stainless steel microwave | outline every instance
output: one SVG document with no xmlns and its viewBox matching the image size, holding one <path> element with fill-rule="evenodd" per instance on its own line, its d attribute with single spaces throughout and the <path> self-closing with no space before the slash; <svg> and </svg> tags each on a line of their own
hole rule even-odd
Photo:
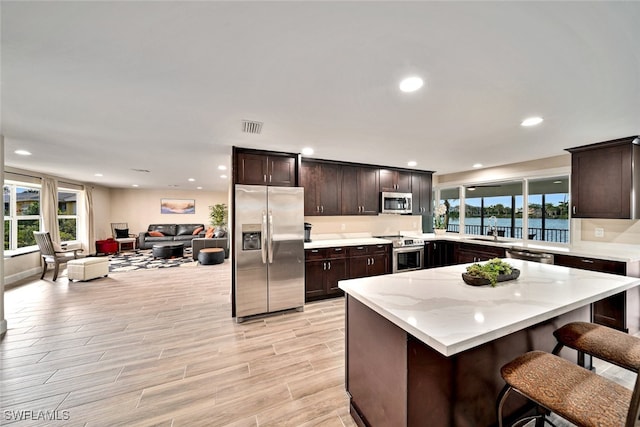
<svg viewBox="0 0 640 427">
<path fill-rule="evenodd" d="M 386 214 L 408 214 L 412 213 L 412 193 L 385 192 L 381 192 L 380 212 Z"/>
</svg>

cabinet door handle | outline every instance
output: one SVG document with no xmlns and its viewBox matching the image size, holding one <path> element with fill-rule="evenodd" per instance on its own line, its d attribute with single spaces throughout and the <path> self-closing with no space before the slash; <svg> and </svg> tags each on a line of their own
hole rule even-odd
<svg viewBox="0 0 640 427">
<path fill-rule="evenodd" d="M 576 214 L 576 207 L 574 204 L 572 208 L 572 213 L 575 214 Z"/>
<path fill-rule="evenodd" d="M 328 265 L 328 270 L 331 270 L 331 263 L 329 260 Z"/>
<path fill-rule="evenodd" d="M 588 263 L 593 264 L 594 262 L 593 260 L 585 259 L 580 260 L 584 263 Z"/>
<path fill-rule="evenodd" d="M 370 264 L 370 260 L 371 259 L 367 258 L 367 266 L 371 265 Z"/>
<path fill-rule="evenodd" d="M 272 175 L 269 175 L 269 181 L 271 184 L 272 180 Z"/>
<path fill-rule="evenodd" d="M 266 182 L 266 174 L 264 174 L 263 177 L 263 182 L 267 183 Z"/>
<path fill-rule="evenodd" d="M 374 265 L 375 263 L 375 259 L 373 258 L 371 258 L 371 265 Z"/>
<path fill-rule="evenodd" d="M 323 262 L 323 270 L 326 270 L 326 262 Z"/>
<path fill-rule="evenodd" d="M 324 208 L 322 204 L 320 207 L 321 209 L 321 213 L 325 212 L 324 211 Z"/>
<path fill-rule="evenodd" d="M 320 251 L 318 249 L 314 249 L 310 251 L 313 253 L 317 253 Z"/>
</svg>

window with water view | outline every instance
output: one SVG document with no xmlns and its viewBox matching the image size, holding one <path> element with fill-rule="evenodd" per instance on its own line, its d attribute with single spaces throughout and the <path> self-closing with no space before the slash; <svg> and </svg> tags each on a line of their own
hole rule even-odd
<svg viewBox="0 0 640 427">
<path fill-rule="evenodd" d="M 464 230 L 460 230 L 460 188 L 440 189 L 440 200 L 447 208 L 446 222 L 448 231 L 477 235 L 492 235 L 495 228 L 499 237 L 523 239 L 523 217 L 526 216 L 528 224 L 526 232 L 526 239 L 539 241 L 569 243 L 569 200 L 568 177 L 560 177 L 530 180 L 528 184 L 528 204 L 525 211 L 523 204 L 523 181 L 468 186 L 464 188 Z"/>
</svg>

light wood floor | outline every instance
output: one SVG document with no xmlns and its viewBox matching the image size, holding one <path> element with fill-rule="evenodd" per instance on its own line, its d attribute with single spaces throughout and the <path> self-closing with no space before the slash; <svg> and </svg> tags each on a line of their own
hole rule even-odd
<svg viewBox="0 0 640 427">
<path fill-rule="evenodd" d="M 86 282 L 68 282 L 65 272 L 56 282 L 37 280 L 5 291 L 5 312 L 9 329 L 0 343 L 0 425 L 131 426 L 356 426 L 348 413 L 348 401 L 344 387 L 344 298 L 307 304 L 305 310 L 236 324 L 230 314 L 230 263 L 228 259 L 223 265 L 172 268 L 112 274 L 108 277 Z M 46 422 L 42 420 L 13 422 L 26 411 L 31 416 L 56 416 L 67 420 Z"/>
<path fill-rule="evenodd" d="M 64 272 L 57 282 L 35 280 L 5 292 L 5 308 L 9 329 L 0 343 L 0 425 L 105 426 L 356 426 L 348 413 L 348 401 L 344 388 L 344 298 L 305 305 L 305 310 L 236 324 L 230 316 L 230 264 L 228 260 L 222 265 L 172 268 L 112 274 L 94 281 L 69 283 Z M 636 377 L 625 370 L 599 362 L 598 371 L 631 388 Z M 42 419 L 16 422 L 15 418 L 26 413 L 31 416 L 56 416 L 64 420 L 47 422 Z M 560 421 L 558 426 L 571 426 Z"/>
</svg>

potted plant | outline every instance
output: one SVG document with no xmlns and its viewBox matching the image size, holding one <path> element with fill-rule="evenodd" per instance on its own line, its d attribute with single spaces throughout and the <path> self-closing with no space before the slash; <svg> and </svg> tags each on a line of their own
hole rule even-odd
<svg viewBox="0 0 640 427">
<path fill-rule="evenodd" d="M 210 206 L 209 205 L 210 215 L 209 213 L 210 221 L 211 225 L 215 228 L 215 232 L 217 237 L 223 237 L 218 235 L 223 233 L 226 234 L 226 228 L 228 216 L 228 212 L 226 204 L 220 203 Z"/>
<path fill-rule="evenodd" d="M 443 234 L 446 232 L 448 219 L 447 215 L 448 211 L 448 207 L 442 202 L 436 209 L 434 217 L 434 232 L 437 234 Z"/>
</svg>

